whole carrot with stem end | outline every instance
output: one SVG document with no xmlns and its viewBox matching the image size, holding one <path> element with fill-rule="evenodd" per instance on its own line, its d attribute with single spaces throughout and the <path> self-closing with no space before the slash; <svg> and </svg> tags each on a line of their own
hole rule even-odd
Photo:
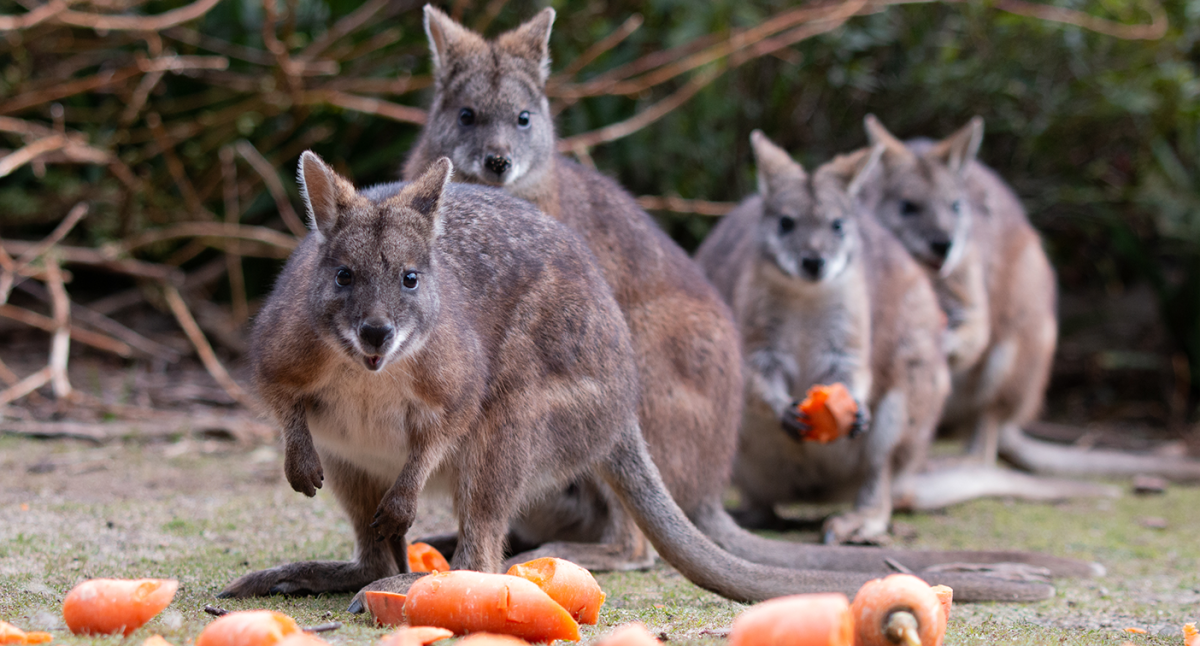
<svg viewBox="0 0 1200 646">
<path fill-rule="evenodd" d="M 507 574 L 524 578 L 534 583 L 568 611 L 578 623 L 594 625 L 598 622 L 600 608 L 603 604 L 606 597 L 592 574 L 585 568 L 566 560 L 552 557 L 546 557 L 513 566 L 508 570 Z"/>
<path fill-rule="evenodd" d="M 887 577 L 870 581 L 863 585 L 857 593 L 851 608 L 855 629 L 855 646 L 936 646 L 939 642 L 939 632 L 944 630 L 945 621 L 943 607 L 937 595 L 926 582 L 914 576 L 905 574 L 894 574 Z"/>
<path fill-rule="evenodd" d="M 729 637 L 728 646 L 851 646 L 854 642 L 854 621 L 851 615 L 851 606 L 845 595 L 838 593 L 792 595 L 770 600 L 759 604 L 742 613 L 734 620 Z"/>
<path fill-rule="evenodd" d="M 150 620 L 170 604 L 179 586 L 178 581 L 166 579 L 102 579 L 86 580 L 73 588 L 64 599 L 62 609 L 63 617 L 71 633 L 91 635 L 121 633 L 127 636 Z"/>
</svg>

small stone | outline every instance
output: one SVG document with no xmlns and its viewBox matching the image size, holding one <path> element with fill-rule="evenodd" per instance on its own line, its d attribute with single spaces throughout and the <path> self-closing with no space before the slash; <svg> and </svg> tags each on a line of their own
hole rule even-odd
<svg viewBox="0 0 1200 646">
<path fill-rule="evenodd" d="M 1167 487 L 1167 481 L 1161 477 L 1142 475 L 1134 477 L 1132 484 L 1134 493 L 1140 495 L 1154 495 L 1164 493 Z"/>
</svg>

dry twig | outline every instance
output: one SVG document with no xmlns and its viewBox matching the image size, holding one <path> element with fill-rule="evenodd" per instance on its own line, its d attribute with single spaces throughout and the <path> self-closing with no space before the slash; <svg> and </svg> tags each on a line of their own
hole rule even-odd
<svg viewBox="0 0 1200 646">
<path fill-rule="evenodd" d="M 252 411 L 256 409 L 254 402 L 232 378 L 218 359 L 177 289 L 170 285 L 163 285 L 163 295 L 172 313 L 195 349 L 207 371 L 229 396 Z"/>
</svg>

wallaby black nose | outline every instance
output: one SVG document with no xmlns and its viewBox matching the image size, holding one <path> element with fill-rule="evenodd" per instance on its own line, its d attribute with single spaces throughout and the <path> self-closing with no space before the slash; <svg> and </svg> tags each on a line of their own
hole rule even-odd
<svg viewBox="0 0 1200 646">
<path fill-rule="evenodd" d="M 365 322 L 360 326 L 359 333 L 361 339 L 367 347 L 365 349 L 369 351 L 382 349 L 392 337 L 395 329 L 390 325 L 385 323 L 379 324 L 374 324 L 370 322 Z"/>
<path fill-rule="evenodd" d="M 807 257 L 802 259 L 801 264 L 803 269 L 810 277 L 815 278 L 819 277 L 824 264 L 823 258 L 817 257 Z"/>
<path fill-rule="evenodd" d="M 939 258 L 944 259 L 946 258 L 951 247 L 951 241 L 934 241 L 930 243 L 930 248 L 933 254 Z"/>
<path fill-rule="evenodd" d="M 487 155 L 485 159 L 485 165 L 487 169 L 499 176 L 504 174 L 511 166 L 511 162 L 510 158 L 496 155 Z"/>
</svg>

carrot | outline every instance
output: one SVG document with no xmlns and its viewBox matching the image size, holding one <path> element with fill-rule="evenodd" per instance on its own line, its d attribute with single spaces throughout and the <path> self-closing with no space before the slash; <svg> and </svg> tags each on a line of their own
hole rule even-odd
<svg viewBox="0 0 1200 646">
<path fill-rule="evenodd" d="M 378 642 L 376 646 L 424 646 L 433 642 L 452 637 L 454 633 L 447 629 L 429 626 L 417 626 L 409 627 L 405 626 L 387 635 Z"/>
<path fill-rule="evenodd" d="M 505 634 L 496 634 L 483 632 L 474 634 L 460 641 L 459 644 L 465 646 L 528 646 L 528 642 L 516 637 Z"/>
<path fill-rule="evenodd" d="M 410 587 L 404 606 L 405 615 L 410 623 L 444 627 L 460 635 L 475 632 L 491 632 L 513 635 L 530 641 L 547 642 L 559 639 L 578 641 L 580 637 L 578 625 L 566 610 L 533 583 L 520 577 L 460 570 L 436 573 L 420 578 Z"/>
<path fill-rule="evenodd" d="M 300 632 L 300 628 L 292 618 L 284 614 L 268 610 L 250 610 L 233 612 L 220 617 L 205 627 L 197 638 L 194 646 L 273 646 L 289 635 Z"/>
<path fill-rule="evenodd" d="M 647 628 L 640 622 L 634 622 L 620 626 L 597 642 L 596 646 L 661 646 L 661 642 L 649 632 Z"/>
<path fill-rule="evenodd" d="M 1185 646 L 1200 646 L 1200 631 L 1198 631 L 1195 623 L 1189 623 L 1184 625 L 1182 629 L 1184 637 Z"/>
<path fill-rule="evenodd" d="M 936 594 L 926 582 L 914 576 L 905 574 L 894 574 L 882 579 L 875 579 L 864 584 L 857 593 L 851 608 L 856 630 L 855 646 L 935 646 L 938 642 L 938 633 L 945 621 L 943 607 Z"/>
<path fill-rule="evenodd" d="M 301 631 L 287 635 L 281 640 L 274 643 L 278 646 L 329 646 L 328 642 L 313 634 Z"/>
<path fill-rule="evenodd" d="M 365 605 L 374 618 L 377 625 L 388 626 L 399 626 L 405 624 L 404 606 L 406 599 L 406 595 L 380 591 L 365 591 L 364 596 Z"/>
<path fill-rule="evenodd" d="M 942 612 L 942 620 L 940 624 L 937 639 L 934 646 L 939 646 L 943 641 L 948 625 L 948 621 L 951 613 L 953 594 L 953 590 L 949 586 L 941 585 L 936 585 L 931 588 L 938 598 Z"/>
<path fill-rule="evenodd" d="M 530 580 L 568 611 L 577 622 L 594 625 L 598 622 L 599 610 L 605 600 L 605 596 L 596 580 L 588 570 L 572 562 L 552 557 L 546 557 L 513 566 L 506 573 Z"/>
<path fill-rule="evenodd" d="M 759 604 L 744 612 L 734 620 L 729 637 L 728 646 L 850 646 L 854 643 L 853 626 L 849 602 L 845 595 L 838 593 L 792 595 L 770 600 Z"/>
<path fill-rule="evenodd" d="M 155 634 L 143 641 L 142 646 L 174 646 L 160 635 Z"/>
<path fill-rule="evenodd" d="M 807 418 L 800 420 L 807 423 L 810 429 L 803 439 L 825 443 L 831 442 L 846 434 L 855 420 L 857 412 L 857 405 L 853 397 L 842 383 L 835 383 L 831 385 L 816 385 L 808 390 L 805 399 L 799 404 L 799 411 Z"/>
<path fill-rule="evenodd" d="M 42 632 L 26 632 L 12 624 L 4 621 L 0 621 L 0 645 L 16 645 L 39 644 L 51 641 L 54 637 L 48 633 Z"/>
<path fill-rule="evenodd" d="M 159 613 L 171 603 L 179 584 L 176 580 L 156 579 L 91 579 L 76 586 L 69 592 L 63 602 L 63 618 L 73 634 L 109 634 L 121 632 L 127 636 Z"/>
<path fill-rule="evenodd" d="M 409 545 L 407 549 L 408 564 L 411 572 L 444 572 L 450 570 L 450 565 L 441 553 L 437 549 L 426 543 L 418 542 Z"/>
</svg>

